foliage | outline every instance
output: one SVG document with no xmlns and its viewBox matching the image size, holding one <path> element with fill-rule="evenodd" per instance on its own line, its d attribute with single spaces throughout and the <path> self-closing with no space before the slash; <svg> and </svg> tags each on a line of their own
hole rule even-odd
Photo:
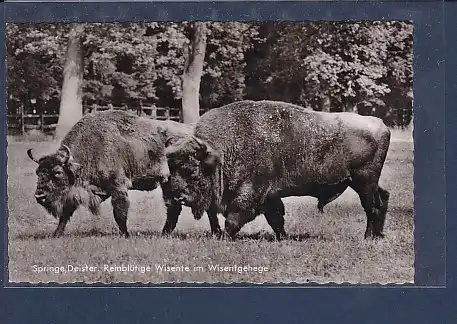
<svg viewBox="0 0 457 324">
<path fill-rule="evenodd" d="M 200 90 L 200 106 L 206 108 L 213 108 L 239 99 L 268 99 L 292 102 L 318 110 L 349 111 L 379 116 L 391 125 L 408 125 L 412 114 L 412 25 L 407 22 L 391 21 L 355 22 L 258 23 L 222 22 L 209 22 L 205 64 Z M 123 24 L 86 24 L 84 42 L 85 52 L 84 97 L 85 103 L 137 104 L 139 100 L 159 106 L 180 107 L 181 103 L 185 44 L 189 42 L 187 22 Z M 15 102 L 27 102 L 31 97 L 47 102 L 51 99 L 59 100 L 62 77 L 62 70 L 69 25 L 63 24 L 18 25 L 7 24 L 7 48 L 9 107 Z"/>
<path fill-rule="evenodd" d="M 353 23 L 331 22 L 317 22 L 297 24 L 278 24 L 263 30 L 269 46 L 260 46 L 255 54 L 263 59 L 256 65 L 267 67 L 267 71 L 260 69 L 259 74 L 255 73 L 251 76 L 253 93 L 261 86 L 256 81 L 265 85 L 266 91 L 261 93 L 273 99 L 288 101 L 311 107 L 316 110 L 345 111 L 356 111 L 361 106 L 361 113 L 387 118 L 390 124 L 408 124 L 410 119 L 392 121 L 393 110 L 398 109 L 398 105 L 386 105 L 391 103 L 393 97 L 398 101 L 405 99 L 400 107 L 406 107 L 411 112 L 411 102 L 407 102 L 410 94 L 412 81 L 412 26 L 405 22 L 364 22 Z M 255 93 L 250 94 L 253 98 L 259 99 Z"/>
<path fill-rule="evenodd" d="M 64 36 L 68 30 L 65 25 L 40 24 L 38 25 L 22 25 L 8 24 L 6 29 L 7 53 L 7 86 L 9 97 L 9 102 L 14 106 L 21 102 L 31 99 L 38 99 L 43 101 L 47 101 L 59 95 L 62 79 L 63 62 L 66 48 L 66 40 Z"/>
<path fill-rule="evenodd" d="M 215 22 L 209 25 L 209 30 L 205 69 L 201 87 L 203 106 L 210 108 L 217 107 L 233 101 L 243 99 L 245 95 L 245 78 L 244 71 L 246 67 L 245 53 L 253 47 L 254 42 L 259 42 L 257 26 L 248 23 L 230 22 Z"/>
</svg>

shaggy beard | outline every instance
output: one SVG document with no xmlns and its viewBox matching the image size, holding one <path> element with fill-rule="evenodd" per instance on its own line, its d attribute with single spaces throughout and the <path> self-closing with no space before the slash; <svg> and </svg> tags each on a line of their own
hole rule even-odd
<svg viewBox="0 0 457 324">
<path fill-rule="evenodd" d="M 195 219 L 197 220 L 201 219 L 205 211 L 207 211 L 211 205 L 212 200 L 212 196 L 210 186 L 205 185 L 204 188 L 200 188 L 199 192 L 194 197 L 193 201 L 191 205 L 191 209 Z"/>
<path fill-rule="evenodd" d="M 101 198 L 89 191 L 82 187 L 75 187 L 75 186 L 65 190 L 58 196 L 51 196 L 49 203 L 41 204 L 55 219 L 60 219 L 64 214 L 65 210 L 71 211 L 71 215 L 66 215 L 64 216 L 70 217 L 73 212 L 81 205 L 85 206 L 90 210 L 92 214 L 98 214 L 101 202 Z"/>
<path fill-rule="evenodd" d="M 193 214 L 195 219 L 197 220 L 201 219 L 205 211 L 208 210 L 211 204 L 211 200 L 207 199 L 203 199 L 200 201 L 198 201 L 193 204 L 191 208 Z"/>
<path fill-rule="evenodd" d="M 60 219 L 60 217 L 63 213 L 63 205 L 60 199 L 58 200 L 53 200 L 52 203 L 49 203 L 41 204 L 48 212 L 51 215 L 56 219 Z"/>
<path fill-rule="evenodd" d="M 223 183 L 222 169 L 219 167 L 216 171 L 213 176 L 209 182 L 203 181 L 196 187 L 200 189 L 196 196 L 197 197 L 192 204 L 191 209 L 195 219 L 198 220 L 203 216 L 204 212 L 208 210 L 211 206 L 215 207 L 221 212 L 225 211 L 226 207 L 222 205 Z"/>
</svg>

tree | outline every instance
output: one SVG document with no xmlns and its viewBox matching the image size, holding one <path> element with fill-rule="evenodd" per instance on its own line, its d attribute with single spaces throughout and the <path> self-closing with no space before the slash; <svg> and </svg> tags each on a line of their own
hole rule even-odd
<svg viewBox="0 0 457 324">
<path fill-rule="evenodd" d="M 63 58 L 67 44 L 67 39 L 60 36 L 67 34 L 67 26 L 64 24 L 8 24 L 6 28 L 6 55 L 8 71 L 6 75 L 8 94 L 8 113 L 17 113 L 14 109 L 17 104 L 22 103 L 27 113 L 31 113 L 29 105 L 31 99 L 40 100 L 46 102 L 59 96 L 62 84 L 62 76 Z M 57 113 L 57 110 L 48 113 Z"/>
<path fill-rule="evenodd" d="M 407 22 L 361 21 L 363 22 L 321 22 L 264 24 L 259 30 L 260 35 L 266 39 L 266 43 L 256 43 L 251 54 L 246 75 L 247 98 L 280 100 L 310 107 L 316 110 L 343 111 L 356 111 L 362 114 L 374 115 L 381 118 L 389 125 L 407 124 L 411 118 L 412 42 L 412 25 Z"/>
<path fill-rule="evenodd" d="M 193 123 L 197 121 L 199 117 L 199 111 L 200 107 L 199 102 L 201 77 L 202 78 L 206 47 L 207 29 L 205 22 L 195 22 L 190 27 L 189 31 L 190 35 L 189 39 L 190 41 L 185 48 L 186 59 L 184 67 L 183 80 L 182 110 L 184 123 Z"/>
<path fill-rule="evenodd" d="M 208 32 L 204 71 L 202 78 L 200 90 L 200 104 L 206 109 L 218 107 L 237 100 L 242 100 L 246 94 L 246 78 L 245 78 L 247 63 L 247 59 L 246 55 L 251 49 L 255 43 L 261 41 L 258 38 L 258 23 L 234 22 L 212 22 L 207 24 Z"/>
<path fill-rule="evenodd" d="M 82 44 L 83 25 L 78 24 L 73 26 L 69 33 L 68 47 L 67 49 L 63 74 L 63 82 L 61 96 L 59 117 L 56 132 L 56 137 L 59 139 L 63 138 L 66 134 L 82 116 L 82 91 L 84 67 L 84 54 Z"/>
<path fill-rule="evenodd" d="M 165 107 L 182 108 L 185 121 L 195 121 L 201 111 L 243 99 L 265 99 L 286 101 L 319 110 L 338 111 L 351 111 L 381 117 L 389 125 L 407 125 L 411 119 L 412 107 L 412 25 L 408 22 L 317 22 L 295 23 L 223 22 L 196 23 L 192 22 L 85 24 L 81 51 L 87 63 L 84 67 L 82 93 L 83 103 L 88 104 L 138 106 L 140 100 L 146 105 Z M 27 111 L 32 110 L 31 99 L 46 103 L 43 110 L 56 114 L 60 108 L 53 102 L 60 101 L 63 81 L 63 72 L 69 48 L 69 30 L 75 26 L 68 24 L 8 24 L 6 29 L 7 61 L 8 111 L 13 114 L 21 102 Z"/>
</svg>

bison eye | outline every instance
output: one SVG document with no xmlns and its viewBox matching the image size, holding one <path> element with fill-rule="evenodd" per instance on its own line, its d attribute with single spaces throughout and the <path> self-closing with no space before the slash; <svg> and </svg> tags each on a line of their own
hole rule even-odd
<svg viewBox="0 0 457 324">
<path fill-rule="evenodd" d="M 58 170 L 54 172 L 54 176 L 60 178 L 63 176 L 63 172 L 62 170 Z"/>
</svg>

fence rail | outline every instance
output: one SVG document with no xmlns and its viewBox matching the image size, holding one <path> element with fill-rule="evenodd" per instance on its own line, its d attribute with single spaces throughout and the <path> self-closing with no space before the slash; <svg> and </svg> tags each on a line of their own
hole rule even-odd
<svg viewBox="0 0 457 324">
<path fill-rule="evenodd" d="M 38 114 L 26 114 L 21 111 L 17 114 L 8 114 L 7 117 L 8 130 L 15 131 L 23 134 L 27 131 L 35 129 L 36 130 L 40 130 L 44 132 L 52 132 L 56 128 L 59 115 L 57 114 L 46 114 L 42 113 Z M 92 112 L 110 110 L 122 110 L 134 113 L 141 116 L 153 119 L 166 120 L 182 121 L 181 108 L 172 108 L 164 107 L 146 106 L 126 107 L 128 106 L 118 107 L 110 105 L 103 106 L 93 104 L 95 105 L 83 105 L 83 114 L 92 113 Z M 202 108 L 201 113 L 205 112 Z"/>
</svg>

